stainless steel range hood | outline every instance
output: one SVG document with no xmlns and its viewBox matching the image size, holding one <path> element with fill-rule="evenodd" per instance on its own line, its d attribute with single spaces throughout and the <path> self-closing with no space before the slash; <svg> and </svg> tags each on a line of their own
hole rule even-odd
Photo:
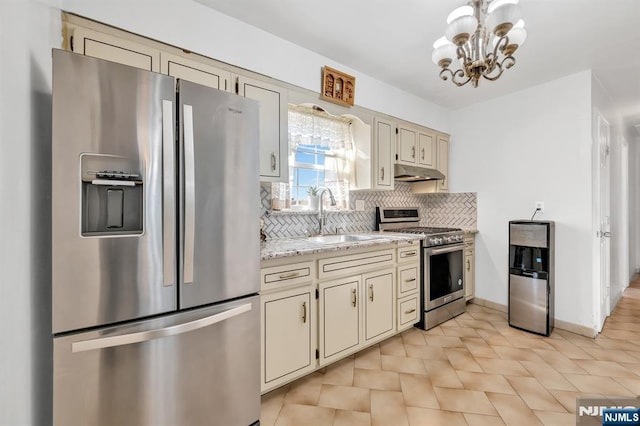
<svg viewBox="0 0 640 426">
<path fill-rule="evenodd" d="M 396 164 L 394 165 L 394 179 L 398 181 L 411 182 L 416 182 L 434 180 L 444 180 L 445 176 L 439 171 L 435 169 Z"/>
</svg>

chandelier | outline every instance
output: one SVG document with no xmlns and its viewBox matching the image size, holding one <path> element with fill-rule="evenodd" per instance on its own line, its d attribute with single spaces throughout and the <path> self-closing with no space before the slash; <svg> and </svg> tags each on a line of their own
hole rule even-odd
<svg viewBox="0 0 640 426">
<path fill-rule="evenodd" d="M 517 0 L 469 0 L 468 5 L 457 8 L 448 16 L 445 36 L 435 41 L 432 61 L 441 68 L 440 77 L 445 81 L 449 79 L 457 86 L 462 86 L 470 82 L 476 88 L 480 77 L 493 81 L 497 80 L 505 70 L 510 68 L 516 63 L 513 54 L 526 38 L 526 33 L 521 16 L 521 10 Z M 454 62 L 455 58 L 460 62 Z"/>
</svg>

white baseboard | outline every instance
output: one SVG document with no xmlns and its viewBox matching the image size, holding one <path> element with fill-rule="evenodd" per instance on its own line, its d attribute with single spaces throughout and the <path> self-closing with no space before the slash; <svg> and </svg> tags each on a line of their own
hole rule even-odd
<svg viewBox="0 0 640 426">
<path fill-rule="evenodd" d="M 595 329 L 580 325 L 560 320 L 556 318 L 554 321 L 554 327 L 563 330 L 567 331 L 587 337 L 592 338 L 596 337 L 597 333 Z M 476 297 L 468 302 L 507 313 L 508 309 L 507 305 L 502 304 Z"/>
</svg>

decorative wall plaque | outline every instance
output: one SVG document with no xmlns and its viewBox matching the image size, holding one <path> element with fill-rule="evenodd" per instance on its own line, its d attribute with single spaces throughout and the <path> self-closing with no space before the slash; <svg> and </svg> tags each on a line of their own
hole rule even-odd
<svg viewBox="0 0 640 426">
<path fill-rule="evenodd" d="M 355 86 L 355 77 L 349 75 L 324 65 L 323 70 L 322 93 L 322 98 L 343 105 L 354 106 Z"/>
</svg>

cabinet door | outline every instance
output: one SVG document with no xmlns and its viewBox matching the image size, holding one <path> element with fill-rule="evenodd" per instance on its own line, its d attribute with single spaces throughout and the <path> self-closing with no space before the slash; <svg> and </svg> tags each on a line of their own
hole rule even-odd
<svg viewBox="0 0 640 426">
<path fill-rule="evenodd" d="M 263 332 L 262 351 L 262 378 L 261 382 L 263 391 L 294 377 L 301 375 L 315 368 L 315 337 L 313 331 L 315 327 L 313 303 L 316 299 L 311 295 L 315 292 L 309 287 L 301 289 L 295 289 L 261 296 L 262 306 L 262 328 Z"/>
<path fill-rule="evenodd" d="M 394 185 L 393 172 L 393 168 L 395 153 L 394 144 L 395 127 L 394 123 L 381 119 L 376 118 L 374 125 L 374 151 L 376 155 L 374 159 L 374 177 L 376 184 L 375 189 L 393 189 Z"/>
<path fill-rule="evenodd" d="M 474 251 L 471 249 L 465 249 L 464 263 L 465 267 L 464 271 L 464 275 L 465 296 L 466 300 L 472 299 L 474 297 L 475 285 L 475 270 Z"/>
<path fill-rule="evenodd" d="M 320 364 L 341 358 L 353 352 L 359 347 L 361 331 L 360 322 L 360 307 L 361 303 L 359 291 L 361 279 L 359 276 L 320 284 L 319 311 Z"/>
<path fill-rule="evenodd" d="M 115 37 L 95 31 L 82 28 L 74 28 L 71 45 L 72 51 L 78 53 L 93 57 L 123 64 L 151 71 L 160 72 L 159 61 L 160 51 L 150 47 L 127 40 Z"/>
<path fill-rule="evenodd" d="M 402 164 L 415 165 L 417 158 L 417 132 L 413 129 L 405 128 L 407 127 L 398 126 L 398 137 L 397 144 L 398 148 L 397 151 L 398 155 L 397 162 Z"/>
<path fill-rule="evenodd" d="M 286 89 L 257 80 L 242 76 L 237 76 L 238 94 L 256 100 L 260 101 L 260 128 L 259 132 L 260 138 L 260 171 L 261 181 L 282 182 L 288 182 L 288 166 L 287 162 L 288 150 L 287 108 L 288 106 Z"/>
<path fill-rule="evenodd" d="M 230 91 L 230 72 L 216 68 L 207 64 L 185 58 L 167 53 L 161 52 L 161 72 L 174 77 L 217 89 L 225 91 Z"/>
<path fill-rule="evenodd" d="M 437 135 L 437 169 L 445 175 L 445 179 L 437 181 L 437 192 L 447 192 L 449 188 L 448 164 L 449 162 L 449 137 L 445 135 Z"/>
<path fill-rule="evenodd" d="M 393 270 L 383 270 L 378 272 L 363 275 L 364 305 L 364 324 L 365 328 L 364 335 L 366 341 L 374 339 L 380 339 L 395 332 L 394 322 L 396 298 L 394 298 L 394 274 Z"/>
<path fill-rule="evenodd" d="M 418 165 L 428 167 L 436 167 L 436 138 L 435 134 L 422 131 L 418 131 L 418 142 L 419 150 L 418 161 Z"/>
</svg>

